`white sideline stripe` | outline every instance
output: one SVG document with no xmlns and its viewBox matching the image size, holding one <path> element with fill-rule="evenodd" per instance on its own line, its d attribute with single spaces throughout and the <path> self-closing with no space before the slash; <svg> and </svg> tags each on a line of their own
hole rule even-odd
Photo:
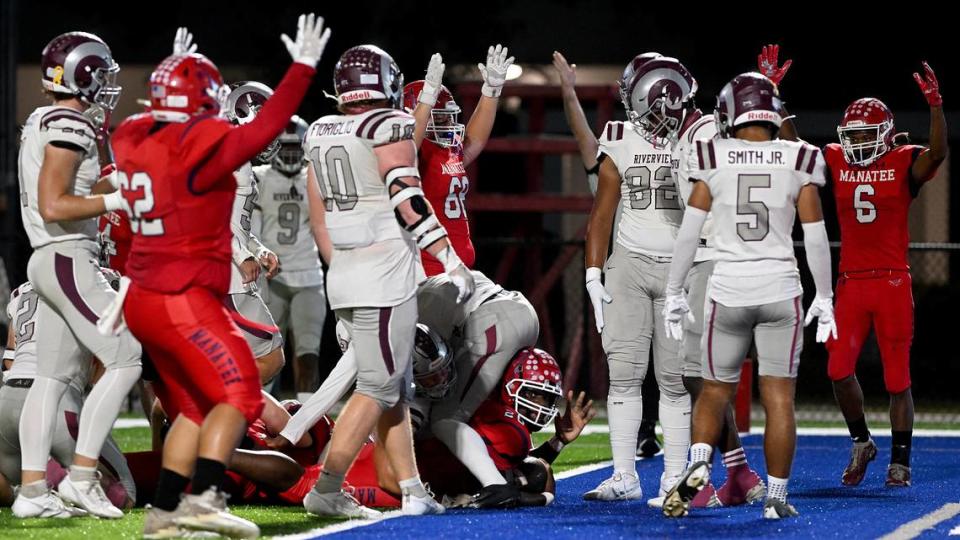
<svg viewBox="0 0 960 540">
<path fill-rule="evenodd" d="M 555 475 L 555 480 L 559 481 L 583 474 L 591 472 L 611 466 L 613 462 L 610 460 L 589 465 L 585 465 L 559 473 Z"/>
<path fill-rule="evenodd" d="M 144 428 L 149 427 L 149 421 L 145 418 L 118 418 L 114 424 L 114 429 L 139 428 Z"/>
<path fill-rule="evenodd" d="M 947 503 L 937 510 L 932 512 L 912 521 L 905 523 L 892 532 L 880 538 L 880 540 L 902 540 L 914 538 L 918 536 L 924 531 L 934 527 L 940 523 L 950 519 L 960 513 L 960 503 Z"/>
<path fill-rule="evenodd" d="M 949 535 L 952 536 L 956 536 L 960 535 L 960 526 L 957 526 L 949 532 Z"/>
</svg>

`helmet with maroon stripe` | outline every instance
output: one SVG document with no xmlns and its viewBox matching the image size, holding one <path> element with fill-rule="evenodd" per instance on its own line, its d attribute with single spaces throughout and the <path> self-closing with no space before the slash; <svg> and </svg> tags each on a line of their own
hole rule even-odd
<svg viewBox="0 0 960 540">
<path fill-rule="evenodd" d="M 866 166 L 874 162 L 894 146 L 894 118 L 892 113 L 885 103 L 878 99 L 869 97 L 856 100 L 847 107 L 840 125 L 837 130 L 846 161 L 851 165 Z"/>
<path fill-rule="evenodd" d="M 443 147 L 453 147 L 461 144 L 466 127 L 458 121 L 461 109 L 456 103 L 452 94 L 446 86 L 441 84 L 436 103 L 431 111 L 431 117 L 426 126 L 425 137 L 429 140 Z M 418 104 L 418 97 L 423 88 L 425 81 L 419 80 L 407 84 L 404 88 L 404 109 L 412 114 Z"/>
<path fill-rule="evenodd" d="M 197 115 L 218 113 L 220 108 L 218 97 L 224 82 L 216 65 L 206 57 L 197 53 L 181 55 L 171 55 L 159 64 L 150 77 L 150 112 L 157 121 L 182 123 Z"/>
<path fill-rule="evenodd" d="M 304 153 L 302 145 L 308 126 L 306 122 L 298 116 L 294 115 L 278 138 L 279 150 L 271 162 L 273 168 L 287 175 L 293 175 L 299 173 L 304 167 Z"/>
<path fill-rule="evenodd" d="M 223 99 L 221 105 L 221 114 L 229 121 L 237 125 L 243 125 L 252 121 L 267 101 L 273 94 L 273 90 L 265 84 L 255 81 L 236 82 L 229 85 L 230 91 Z M 278 153 L 280 146 L 279 139 L 274 139 L 256 156 L 256 160 L 268 164 Z"/>
<path fill-rule="evenodd" d="M 642 137 L 656 146 L 663 147 L 675 140 L 686 116 L 691 108 L 698 86 L 696 81 L 683 64 L 674 58 L 661 56 L 657 53 L 647 53 L 636 56 L 627 66 L 619 83 L 621 99 L 624 105 L 628 118 Z"/>
<path fill-rule="evenodd" d="M 782 123 L 782 104 L 776 85 L 764 75 L 754 72 L 749 72 L 738 75 L 723 87 L 717 98 L 717 104 L 714 114 L 719 134 L 723 137 L 732 137 L 736 129 L 752 124 L 768 125 L 776 134 Z"/>
<path fill-rule="evenodd" d="M 119 99 L 121 87 L 115 83 L 120 68 L 113 58 L 109 46 L 96 35 L 84 32 L 67 32 L 52 39 L 43 50 L 41 60 L 42 86 L 49 91 L 76 95 L 89 104 L 101 107 L 107 111 L 113 111 Z"/>
<path fill-rule="evenodd" d="M 416 329 L 413 358 L 413 371 L 416 393 L 432 400 L 442 400 L 457 383 L 457 373 L 453 363 L 453 354 L 442 337 L 426 325 L 417 323 Z"/>
<path fill-rule="evenodd" d="M 402 107 L 403 76 L 395 61 L 388 53 L 376 46 L 367 44 L 353 47 L 343 53 L 335 66 L 334 83 L 338 105 L 343 106 L 359 102 L 377 100 L 387 100 L 392 108 Z"/>
<path fill-rule="evenodd" d="M 519 351 L 510 362 L 504 374 L 501 398 L 503 402 L 513 407 L 519 418 L 528 428 L 535 431 L 547 426 L 555 419 L 559 411 L 558 404 L 562 396 L 560 367 L 554 358 L 547 352 L 537 348 L 524 348 Z"/>
</svg>

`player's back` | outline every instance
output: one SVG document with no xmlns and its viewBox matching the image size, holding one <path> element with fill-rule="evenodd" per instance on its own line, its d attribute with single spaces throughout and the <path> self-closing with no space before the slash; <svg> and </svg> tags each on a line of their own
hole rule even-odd
<svg viewBox="0 0 960 540">
<path fill-rule="evenodd" d="M 382 307 L 398 305 L 415 294 L 417 282 L 416 264 L 418 252 L 412 238 L 402 230 L 395 216 L 375 152 L 376 147 L 411 139 L 415 122 L 409 114 L 393 109 L 375 109 L 359 114 L 326 116 L 314 122 L 309 128 L 305 139 L 304 150 L 314 169 L 325 204 L 325 223 L 334 249 L 327 278 L 328 298 L 333 309 L 356 307 Z"/>
<path fill-rule="evenodd" d="M 36 248 L 55 242 L 73 240 L 96 240 L 98 222 L 93 218 L 76 221 L 61 221 L 45 223 L 39 212 L 38 199 L 39 176 L 48 144 L 78 151 L 82 154 L 82 160 L 72 182 L 73 194 L 81 196 L 90 195 L 93 186 L 99 181 L 100 173 L 99 156 L 96 143 L 95 129 L 90 120 L 74 109 L 56 106 L 38 107 L 28 118 L 21 131 L 18 164 L 23 225 L 32 247 Z"/>
<path fill-rule="evenodd" d="M 467 318 L 485 301 L 495 294 L 503 291 L 503 287 L 493 282 L 486 276 L 478 271 L 471 271 L 475 284 L 474 294 L 468 299 L 461 303 L 457 302 L 459 292 L 457 288 L 446 274 L 440 274 L 432 276 L 422 283 L 418 289 L 418 296 L 419 322 L 426 325 L 438 333 L 443 338 L 449 340 L 454 333 L 454 329 L 463 325 Z"/>
<path fill-rule="evenodd" d="M 310 227 L 308 206 L 306 192 L 307 173 L 305 168 L 293 176 L 288 176 L 269 165 L 254 166 L 254 175 L 257 179 L 260 193 L 258 206 L 260 211 L 261 223 L 258 236 L 263 244 L 277 254 L 283 265 L 283 272 L 274 279 L 291 286 L 314 286 L 322 284 L 322 270 L 319 260 L 318 250 Z"/>
<path fill-rule="evenodd" d="M 918 192 L 920 184 L 912 179 L 911 171 L 913 163 L 924 147 L 911 145 L 899 146 L 886 153 L 876 161 L 864 167 L 847 164 L 842 147 L 838 143 L 825 146 L 824 155 L 831 178 L 841 232 L 840 272 L 851 272 L 874 270 L 909 270 L 907 252 L 909 239 L 908 220 L 910 204 Z"/>
<path fill-rule="evenodd" d="M 472 243 L 466 206 L 466 199 L 470 186 L 463 160 L 463 147 L 461 143 L 451 147 L 442 146 L 426 138 L 421 145 L 419 153 L 419 167 L 423 190 L 426 198 L 434 209 L 437 217 L 448 233 L 448 238 L 455 251 L 468 268 L 472 268 L 475 261 L 475 249 Z M 426 272 L 428 276 L 443 273 L 443 265 L 428 253 L 422 250 L 421 254 Z"/>
<path fill-rule="evenodd" d="M 672 255 L 673 243 L 682 218 L 682 210 L 671 168 L 671 151 L 667 148 L 658 148 L 643 138 L 629 122 L 608 122 L 599 139 L 599 154 L 613 160 L 621 177 L 621 201 L 622 215 L 615 241 L 629 250 L 650 255 L 668 257 Z"/>
<path fill-rule="evenodd" d="M 193 178 L 231 128 L 225 121 L 212 116 L 196 117 L 185 123 L 159 123 L 148 115 L 138 115 L 125 121 L 116 131 L 113 141 L 123 191 L 134 237 L 126 272 L 139 285 L 156 292 L 177 293 L 191 286 L 207 287 L 224 295 L 229 281 L 229 265 L 231 258 L 229 220 L 237 182 L 230 174 L 206 191 L 196 191 L 193 186 Z"/>
<path fill-rule="evenodd" d="M 824 164 L 819 150 L 805 143 L 780 140 L 754 142 L 737 139 L 717 139 L 698 142 L 696 151 L 697 169 L 693 177 L 706 182 L 712 196 L 711 212 L 715 224 L 716 264 L 712 280 L 712 297 L 732 306 L 758 305 L 792 298 L 799 294 L 799 277 L 792 239 L 797 202 L 801 188 L 808 183 L 823 185 Z"/>
</svg>

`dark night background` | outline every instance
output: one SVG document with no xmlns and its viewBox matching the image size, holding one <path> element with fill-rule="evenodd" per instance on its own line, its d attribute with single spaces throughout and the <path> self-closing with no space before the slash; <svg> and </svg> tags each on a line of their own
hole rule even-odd
<svg viewBox="0 0 960 540">
<path fill-rule="evenodd" d="M 355 44 L 374 43 L 391 52 L 409 81 L 421 78 L 430 55 L 439 50 L 448 66 L 483 62 L 488 44 L 505 43 L 521 65 L 550 64 L 552 51 L 561 50 L 572 63 L 623 66 L 637 53 L 653 50 L 681 59 L 700 82 L 698 102 L 708 112 L 720 87 L 737 73 L 755 69 L 755 58 L 762 44 L 780 43 L 782 58 L 795 60 L 781 90 L 792 111 L 824 112 L 811 143 L 825 144 L 847 103 L 866 94 L 881 98 L 899 115 L 922 143 L 926 138 L 926 104 L 911 76 L 926 59 L 937 72 L 950 123 L 960 100 L 960 62 L 956 62 L 956 39 L 960 26 L 944 7 L 928 3 L 887 6 L 880 3 L 709 3 L 596 1 L 549 2 L 544 0 L 465 2 L 72 2 L 3 0 L 0 39 L 7 68 L 3 89 L 8 95 L 10 64 L 38 64 L 43 45 L 60 32 L 80 29 L 98 34 L 109 43 L 119 64 L 156 64 L 168 54 L 176 27 L 188 25 L 203 52 L 222 67 L 243 67 L 268 84 L 275 85 L 291 61 L 278 36 L 283 32 L 294 35 L 297 14 L 312 11 L 324 17 L 334 33 L 318 68 L 319 73 L 299 114 L 309 120 L 332 111 L 332 102 L 323 98 L 323 90 L 332 91 L 332 69 L 340 52 Z M 954 391 L 936 380 L 946 374 L 960 377 L 960 364 L 944 338 L 955 327 L 952 306 L 960 297 L 960 292 L 949 286 L 918 291 L 914 373 L 925 393 L 940 398 L 955 398 Z M 482 157 L 482 192 L 521 190 L 512 157 Z M 477 238 L 507 234 L 502 214 L 482 215 L 474 222 Z M 824 357 L 810 358 L 806 351 L 804 368 L 816 392 L 826 394 Z M 547 132 L 568 134 L 557 100 L 548 116 Z M 497 248 L 480 246 L 480 269 L 491 272 L 500 254 Z M 494 134 L 511 135 L 524 120 L 511 120 L 501 113 Z M 866 366 L 872 380 L 867 391 L 881 391 L 878 362 Z M 957 213 L 951 212 L 950 240 L 957 239 Z M 960 274 L 960 257 L 952 255 L 952 277 Z M 952 121 L 950 134 L 954 143 L 960 135 L 960 125 Z M 8 238 L 19 224 L 7 220 L 3 233 Z M 559 247 L 544 250 L 544 259 L 549 265 Z M 508 285 L 523 289 L 520 277 L 512 275 Z M 9 98 L 4 97 L 5 123 L 10 120 Z M 960 189 L 952 189 L 951 203 L 960 203 Z M 808 125 L 801 114 L 798 121 L 802 132 Z M 832 212 L 828 194 L 824 195 L 828 215 Z M 560 330 L 563 317 L 556 316 L 553 324 Z M 145 94 L 145 90 L 127 88 L 123 91 Z M 831 238 L 838 238 L 835 226 L 831 224 Z M 551 307 L 563 304 L 551 296 Z M 11 140 L 3 142 L 7 157 Z"/>
</svg>

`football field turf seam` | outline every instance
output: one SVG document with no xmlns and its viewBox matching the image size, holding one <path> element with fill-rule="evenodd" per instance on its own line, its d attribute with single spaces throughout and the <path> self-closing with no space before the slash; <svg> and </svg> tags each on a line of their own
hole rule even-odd
<svg viewBox="0 0 960 540">
<path fill-rule="evenodd" d="M 915 538 L 925 531 L 934 527 L 940 523 L 948 520 L 960 513 L 960 503 L 948 503 L 936 510 L 909 522 L 905 523 L 889 534 L 883 536 L 878 540 L 906 540 Z"/>
</svg>

